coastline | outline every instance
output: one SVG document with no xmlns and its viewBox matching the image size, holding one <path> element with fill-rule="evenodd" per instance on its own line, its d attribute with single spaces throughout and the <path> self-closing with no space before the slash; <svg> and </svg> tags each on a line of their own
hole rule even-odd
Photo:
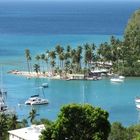
<svg viewBox="0 0 140 140">
<path fill-rule="evenodd" d="M 55 73 L 54 75 L 52 72 L 44 72 L 46 73 L 40 72 L 39 73 L 33 72 L 24 71 L 16 70 L 12 70 L 7 73 L 15 75 L 25 77 L 28 79 L 33 78 L 46 78 L 51 79 L 58 80 L 62 79 L 60 80 L 64 79 L 62 80 L 74 80 L 75 79 L 80 80 L 84 79 L 84 74 L 68 74 L 60 76 L 60 75 Z"/>
</svg>

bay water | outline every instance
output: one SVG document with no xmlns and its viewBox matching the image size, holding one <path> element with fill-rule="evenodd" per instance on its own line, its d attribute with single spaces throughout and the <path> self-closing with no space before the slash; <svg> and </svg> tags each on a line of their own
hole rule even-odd
<svg viewBox="0 0 140 140">
<path fill-rule="evenodd" d="M 51 120 L 55 120 L 62 105 L 70 103 L 89 103 L 94 106 L 98 106 L 108 111 L 109 113 L 109 119 L 111 122 L 118 121 L 128 126 L 129 125 L 139 123 L 139 111 L 136 109 L 134 100 L 136 96 L 140 96 L 140 78 L 130 77 L 125 79 L 124 83 L 115 84 L 110 82 L 109 78 L 104 78 L 103 80 L 95 81 L 67 81 L 61 80 L 39 79 L 28 79 L 25 77 L 20 77 L 13 75 L 7 74 L 8 71 L 14 69 L 23 70 L 27 70 L 24 54 L 24 50 L 27 48 L 31 49 L 32 60 L 36 54 L 44 52 L 48 49 L 53 49 L 58 43 L 65 47 L 70 44 L 73 47 L 87 43 L 94 43 L 98 46 L 101 42 L 109 41 L 111 35 L 115 35 L 118 38 L 123 38 L 123 33 L 129 19 L 134 11 L 138 9 L 140 5 L 140 2 L 74 2 L 0 2 L 0 64 L 2 65 L 3 77 L 3 86 L 8 90 L 7 104 L 15 109 L 20 119 L 23 118 L 27 118 L 31 107 L 29 106 L 25 106 L 24 103 L 30 96 L 35 94 L 38 92 L 43 93 L 38 89 L 36 89 L 36 86 L 46 81 L 50 86 L 44 90 L 45 96 L 49 101 L 48 105 L 35 106 L 39 115 L 37 119 L 46 117 Z M 22 104 L 19 107 L 18 104 Z"/>
</svg>

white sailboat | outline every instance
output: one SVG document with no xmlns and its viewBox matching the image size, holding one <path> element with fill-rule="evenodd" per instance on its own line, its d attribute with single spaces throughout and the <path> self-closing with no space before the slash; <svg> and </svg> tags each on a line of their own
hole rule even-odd
<svg viewBox="0 0 140 140">
<path fill-rule="evenodd" d="M 35 94 L 37 95 L 34 95 L 27 99 L 25 102 L 26 105 L 39 105 L 48 104 L 49 102 L 47 99 L 39 97 L 39 94 Z M 44 97 L 44 90 L 42 86 L 42 93 Z"/>
<path fill-rule="evenodd" d="M 49 87 L 48 86 L 48 83 L 42 83 L 42 87 L 45 88 Z"/>
<path fill-rule="evenodd" d="M 118 78 L 111 78 L 110 81 L 113 82 L 123 82 L 125 80 Z"/>
<path fill-rule="evenodd" d="M 2 73 L 2 69 L 1 72 L 1 79 L 0 92 L 0 113 L 10 114 L 14 114 L 16 112 L 14 110 L 10 109 L 6 103 L 7 91 L 3 88 L 3 84 Z"/>
<path fill-rule="evenodd" d="M 26 105 L 39 105 L 48 104 L 49 103 L 47 99 L 40 98 L 39 95 L 34 95 L 32 96 L 26 101 L 25 102 Z"/>
<path fill-rule="evenodd" d="M 140 97 L 136 97 L 135 99 L 135 103 L 140 103 Z"/>
<path fill-rule="evenodd" d="M 8 108 L 8 107 L 5 102 L 6 97 L 7 93 L 4 89 L 3 86 L 2 72 L 2 69 L 1 72 L 1 78 L 0 91 L 0 112 L 3 112 L 7 110 Z"/>
<path fill-rule="evenodd" d="M 123 82 L 124 82 L 124 78 L 126 77 L 123 76 L 116 75 L 109 80 L 112 82 L 120 82 L 118 83 Z"/>
</svg>

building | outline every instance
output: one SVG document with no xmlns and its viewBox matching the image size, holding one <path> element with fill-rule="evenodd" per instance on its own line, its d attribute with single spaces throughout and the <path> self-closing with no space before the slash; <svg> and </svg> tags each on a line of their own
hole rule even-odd
<svg viewBox="0 0 140 140">
<path fill-rule="evenodd" d="M 40 136 L 42 130 L 45 128 L 44 125 L 32 125 L 29 127 L 23 128 L 14 130 L 8 131 L 9 135 L 9 140 L 39 140 L 39 136 Z"/>
</svg>

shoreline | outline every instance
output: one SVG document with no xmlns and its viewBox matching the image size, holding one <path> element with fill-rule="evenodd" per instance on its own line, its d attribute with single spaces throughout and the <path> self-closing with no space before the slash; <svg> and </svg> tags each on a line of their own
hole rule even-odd
<svg viewBox="0 0 140 140">
<path fill-rule="evenodd" d="M 25 77 L 28 79 L 33 78 L 45 78 L 56 79 L 60 79 L 60 76 L 59 75 L 55 75 L 55 76 L 51 74 L 53 73 L 47 72 L 45 74 L 41 72 L 37 73 L 36 72 L 32 72 L 17 70 L 12 70 L 7 73 L 15 75 Z"/>
<path fill-rule="evenodd" d="M 52 72 L 44 72 L 46 73 L 41 72 L 37 73 L 36 72 L 32 72 L 17 70 L 12 70 L 8 72 L 10 74 L 20 76 L 28 78 L 26 79 L 35 78 L 45 78 L 57 80 L 84 80 L 84 74 L 68 74 L 60 76 L 60 75 L 55 73 L 54 75 Z"/>
</svg>

